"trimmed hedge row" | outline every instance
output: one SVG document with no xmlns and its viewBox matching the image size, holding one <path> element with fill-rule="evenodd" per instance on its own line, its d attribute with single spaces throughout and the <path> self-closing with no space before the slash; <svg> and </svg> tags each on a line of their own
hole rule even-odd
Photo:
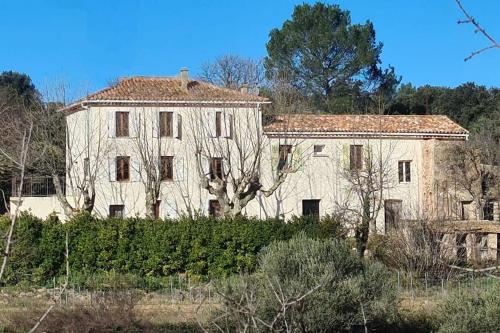
<svg viewBox="0 0 500 333">
<path fill-rule="evenodd" d="M 285 240 L 302 230 L 312 237 L 327 237 L 343 234 L 338 223 L 328 218 L 319 223 L 308 219 L 294 219 L 285 224 L 282 220 L 234 219 L 217 220 L 208 218 L 168 220 L 152 220 L 136 218 L 124 219 L 98 219 L 87 214 L 82 214 L 64 224 L 52 217 L 44 221 L 30 215 L 24 215 L 19 219 L 15 232 L 14 242 L 6 274 L 6 282 L 13 285 L 22 282 L 26 282 L 43 285 L 55 278 L 65 274 L 65 236 L 67 231 L 69 239 L 69 257 L 71 276 L 90 276 L 108 272 L 123 274 L 131 274 L 143 277 L 159 278 L 179 273 L 185 273 L 192 278 L 202 278 L 226 276 L 243 271 L 253 271 L 257 262 L 257 256 L 261 249 L 276 240 Z M 5 234 L 10 222 L 4 217 L 0 222 L 0 233 Z"/>
</svg>

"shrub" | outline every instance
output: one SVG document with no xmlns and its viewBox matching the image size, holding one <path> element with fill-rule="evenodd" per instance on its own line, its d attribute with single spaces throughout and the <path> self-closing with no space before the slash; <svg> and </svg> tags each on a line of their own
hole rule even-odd
<svg viewBox="0 0 500 333">
<path fill-rule="evenodd" d="M 440 326 L 438 332 L 445 333 L 452 332 L 457 333 L 494 332 L 498 332 L 500 325 L 500 283 L 495 283 L 490 290 L 469 290 L 454 293 L 447 298 L 438 308 L 438 322 Z"/>
<path fill-rule="evenodd" d="M 161 285 L 160 278 L 181 273 L 186 274 L 192 279 L 203 279 L 253 271 L 257 263 L 257 254 L 272 241 L 289 239 L 299 231 L 303 230 L 313 237 L 327 237 L 339 235 L 339 223 L 331 219 L 318 223 L 312 220 L 296 218 L 288 224 L 276 219 L 262 220 L 248 218 L 228 219 L 219 220 L 201 217 L 196 219 L 183 218 L 176 220 L 153 220 L 136 218 L 126 219 L 99 219 L 87 214 L 81 214 L 64 224 L 53 217 L 43 221 L 30 215 L 22 215 L 15 230 L 14 243 L 6 277 L 7 284 L 17 284 L 23 281 L 40 285 L 47 284 L 52 285 L 52 279 L 65 274 L 65 235 L 68 234 L 71 282 L 92 286 L 97 282 L 107 280 L 112 285 L 128 282 L 148 286 Z M 6 231 L 9 225 L 8 219 L 2 219 L 0 223 L 0 232 Z"/>
<path fill-rule="evenodd" d="M 259 261 L 259 267 L 254 274 L 226 280 L 218 286 L 218 291 L 222 295 L 228 312 L 224 314 L 229 320 L 230 325 L 225 327 L 228 331 L 239 330 L 246 325 L 255 326 L 254 331 L 286 331 L 286 327 L 291 331 L 324 332 L 338 332 L 349 331 L 356 326 L 366 326 L 373 329 L 393 319 L 396 312 L 396 299 L 390 277 L 383 266 L 379 264 L 371 264 L 361 261 L 345 242 L 337 239 L 310 239 L 303 232 L 288 241 L 274 242 L 265 249 Z"/>
</svg>

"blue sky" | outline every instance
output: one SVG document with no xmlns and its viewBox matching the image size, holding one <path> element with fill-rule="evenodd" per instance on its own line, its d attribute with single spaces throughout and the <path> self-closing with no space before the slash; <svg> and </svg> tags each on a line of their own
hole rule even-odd
<svg viewBox="0 0 500 333">
<path fill-rule="evenodd" d="M 302 1 L 270 0 L 255 0 L 251 1 L 225 0 L 172 1 L 148 0 L 113 1 L 109 0 L 67 0 L 25 1 L 0 0 L 0 31 L 2 38 L 2 47 L 0 51 L 0 71 L 13 70 L 29 74 L 39 88 L 57 81 L 67 81 L 74 91 L 85 92 L 103 88 L 116 77 L 138 75 L 176 75 L 181 67 L 186 66 L 194 76 L 203 63 L 223 54 L 232 53 L 248 57 L 260 58 L 266 55 L 265 45 L 271 28 L 280 27 L 285 19 L 290 18 L 294 6 Z M 369 19 L 374 23 L 378 40 L 384 43 L 382 59 L 384 65 L 392 64 L 404 81 L 419 85 L 424 84 L 454 86 L 470 81 L 489 86 L 500 86 L 500 50 L 491 50 L 465 63 L 463 59 L 475 49 L 488 45 L 485 39 L 473 33 L 473 27 L 455 24 L 462 16 L 453 0 L 417 0 L 413 1 L 395 0 L 345 0 L 334 2 L 351 11 L 353 22 L 364 22 Z M 500 39 L 500 0 L 463 0 L 464 5 L 490 33 Z"/>
</svg>

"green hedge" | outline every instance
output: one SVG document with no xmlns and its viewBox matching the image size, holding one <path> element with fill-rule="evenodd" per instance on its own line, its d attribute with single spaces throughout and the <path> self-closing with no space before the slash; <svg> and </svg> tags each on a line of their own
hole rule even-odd
<svg viewBox="0 0 500 333">
<path fill-rule="evenodd" d="M 216 220 L 208 218 L 169 220 L 152 220 L 136 218 L 126 219 L 97 219 L 85 213 L 62 225 L 56 218 L 50 218 L 44 221 L 29 215 L 23 215 L 19 220 L 16 228 L 13 247 L 6 274 L 6 282 L 12 285 L 25 282 L 41 285 L 49 283 L 54 278 L 63 276 L 65 271 L 65 236 L 67 231 L 69 238 L 69 260 L 72 279 L 80 279 L 109 272 L 138 276 L 145 279 L 154 279 L 185 272 L 189 277 L 202 279 L 225 276 L 244 271 L 252 271 L 256 265 L 257 255 L 261 249 L 275 240 L 287 240 L 302 229 L 311 237 L 326 237 L 342 235 L 342 231 L 337 222 L 327 218 L 320 223 L 310 220 L 297 218 L 285 223 L 279 220 L 235 219 Z M 7 218 L 3 218 L 0 222 L 0 233 L 5 234 L 10 222 Z"/>
</svg>

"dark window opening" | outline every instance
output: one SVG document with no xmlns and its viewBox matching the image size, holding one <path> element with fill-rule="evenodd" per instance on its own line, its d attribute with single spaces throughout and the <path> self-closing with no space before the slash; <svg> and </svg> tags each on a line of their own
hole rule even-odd
<svg viewBox="0 0 500 333">
<path fill-rule="evenodd" d="M 161 180 L 164 181 L 172 181 L 173 179 L 173 156 L 161 156 Z"/>
<path fill-rule="evenodd" d="M 283 171 L 283 170 L 288 168 L 291 166 L 292 146 L 293 145 L 280 145 L 279 148 L 279 156 L 278 167 L 278 171 Z"/>
<path fill-rule="evenodd" d="M 116 136 L 119 137 L 128 137 L 129 135 L 129 113 L 127 112 L 116 112 Z"/>
<path fill-rule="evenodd" d="M 361 170 L 363 166 L 363 146 L 361 145 L 350 145 L 350 170 L 354 171 L 357 170 Z"/>
<path fill-rule="evenodd" d="M 487 200 L 485 204 L 483 210 L 483 216 L 484 220 L 488 220 L 493 221 L 494 219 L 494 201 L 490 200 Z"/>
<path fill-rule="evenodd" d="M 120 218 L 124 218 L 125 216 L 125 206 L 123 205 L 110 205 L 109 208 L 109 217 Z"/>
<path fill-rule="evenodd" d="M 321 200 L 315 199 L 311 199 L 309 200 L 302 200 L 302 215 L 319 219 L 320 211 L 319 207 L 320 201 Z"/>
<path fill-rule="evenodd" d="M 209 203 L 209 215 L 212 217 L 217 217 L 215 218 L 223 217 L 223 211 L 222 211 L 220 203 L 219 204 L 218 200 L 210 200 Z"/>
<path fill-rule="evenodd" d="M 399 226 L 401 215 L 402 205 L 402 201 L 398 200 L 385 200 L 384 205 L 385 228 L 385 233 L 389 232 Z"/>
<path fill-rule="evenodd" d="M 315 156 L 319 156 L 322 155 L 325 147 L 325 145 L 314 145 L 314 151 L 313 151 Z"/>
<path fill-rule="evenodd" d="M 120 156 L 116 157 L 116 180 L 119 181 L 129 181 L 130 179 L 130 157 L 126 156 Z"/>
<path fill-rule="evenodd" d="M 462 201 L 461 204 L 461 220 L 468 220 L 470 219 L 470 215 L 472 203 L 472 201 Z"/>
<path fill-rule="evenodd" d="M 160 137 L 172 137 L 173 135 L 173 112 L 160 112 L 160 118 L 159 116 L 160 126 Z"/>
<path fill-rule="evenodd" d="M 161 200 L 157 200 L 155 204 L 153 205 L 154 207 L 153 206 L 154 212 L 154 217 L 155 219 L 159 219 L 160 217 L 160 212 Z"/>
<path fill-rule="evenodd" d="M 228 115 L 229 119 L 229 124 L 228 122 L 229 128 L 229 130 L 228 128 L 229 133 L 227 133 L 227 137 L 230 139 L 234 138 L 233 137 L 233 115 Z"/>
<path fill-rule="evenodd" d="M 89 158 L 84 158 L 83 163 L 84 161 L 84 178 L 87 179 L 90 175 L 90 162 Z"/>
<path fill-rule="evenodd" d="M 466 245 L 467 235 L 465 234 L 457 234 L 456 236 L 457 256 L 458 264 L 463 264 L 467 262 L 467 243 Z"/>
<path fill-rule="evenodd" d="M 222 135 L 222 112 L 216 112 L 216 137 L 221 137 Z"/>
<path fill-rule="evenodd" d="M 223 179 L 223 173 L 222 158 L 213 158 L 211 159 L 210 168 L 210 179 L 212 180 L 219 179 Z"/>
</svg>

